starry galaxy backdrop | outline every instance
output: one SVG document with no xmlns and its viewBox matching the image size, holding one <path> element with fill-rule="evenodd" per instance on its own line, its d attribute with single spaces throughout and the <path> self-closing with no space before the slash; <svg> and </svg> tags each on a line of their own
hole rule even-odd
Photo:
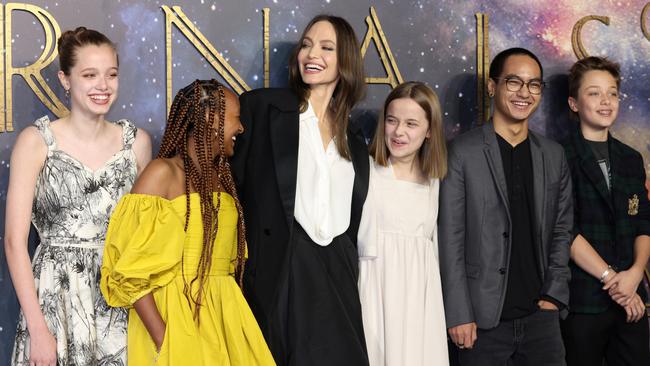
<svg viewBox="0 0 650 366">
<path fill-rule="evenodd" d="M 650 171 L 650 85 L 649 80 L 650 40 L 643 35 L 641 14 L 646 0 L 603 0 L 593 1 L 557 0 L 539 1 L 503 0 L 466 1 L 444 0 L 400 1 L 288 0 L 245 0 L 229 1 L 199 0 L 170 2 L 147 0 L 45 0 L 27 2 L 47 10 L 64 31 L 82 25 L 99 30 L 117 43 L 120 60 L 120 94 L 108 119 L 129 118 L 152 135 L 157 149 L 165 121 L 166 93 L 165 56 L 165 15 L 161 6 L 178 5 L 212 44 L 251 88 L 263 88 L 263 8 L 270 8 L 270 85 L 286 86 L 288 55 L 306 23 L 317 13 L 330 13 L 343 16 L 350 22 L 361 40 L 367 31 L 365 20 L 373 6 L 404 80 L 426 81 L 438 94 L 442 103 L 446 132 L 450 138 L 477 125 L 476 26 L 475 13 L 481 12 L 489 15 L 489 51 L 491 56 L 506 48 L 520 46 L 528 48 L 539 56 L 545 68 L 545 78 L 548 84 L 541 106 L 532 119 L 531 128 L 554 138 L 564 137 L 570 125 L 566 104 L 566 71 L 576 59 L 571 44 L 571 29 L 579 19 L 588 15 L 610 16 L 610 26 L 591 21 L 583 27 L 583 44 L 590 54 L 607 56 L 621 63 L 623 74 L 621 113 L 613 131 L 615 135 L 641 152 Z M 18 132 L 43 114 L 54 116 L 39 100 L 20 77 L 14 75 L 13 96 L 14 133 L 0 133 L 0 241 L 4 235 L 4 220 L 10 153 Z M 221 78 L 179 31 L 172 31 L 173 48 L 173 92 L 197 78 Z M 31 65 L 42 51 L 45 33 L 34 15 L 16 10 L 12 15 L 13 66 Z M 0 365 L 8 365 L 18 308 L 5 263 L 4 250 L 0 251 Z M 380 106 L 390 89 L 390 85 L 369 85 L 367 98 L 353 113 L 355 123 L 363 123 L 367 132 L 371 131 Z M 367 76 L 385 77 L 376 49 L 371 45 L 366 56 Z M 59 65 L 55 62 L 41 72 L 61 100 L 66 101 L 56 76 Z"/>
</svg>

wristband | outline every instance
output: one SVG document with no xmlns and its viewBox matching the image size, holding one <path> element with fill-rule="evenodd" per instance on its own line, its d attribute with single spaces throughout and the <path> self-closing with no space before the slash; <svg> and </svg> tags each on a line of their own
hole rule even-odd
<svg viewBox="0 0 650 366">
<path fill-rule="evenodd" d="M 600 278 L 600 282 L 603 283 L 605 282 L 605 278 L 610 274 L 610 270 L 612 270 L 612 266 L 610 265 L 608 265 L 607 269 L 601 274 Z"/>
</svg>

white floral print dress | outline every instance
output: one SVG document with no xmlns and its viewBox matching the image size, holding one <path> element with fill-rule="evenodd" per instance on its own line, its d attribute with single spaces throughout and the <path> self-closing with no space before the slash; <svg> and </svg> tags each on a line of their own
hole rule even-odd
<svg viewBox="0 0 650 366">
<path fill-rule="evenodd" d="M 126 341 L 127 313 L 125 309 L 108 307 L 99 289 L 100 271 L 105 235 L 110 216 L 119 199 L 131 189 L 137 174 L 136 158 L 131 146 L 135 139 L 136 127 L 127 120 L 116 121 L 123 129 L 123 148 L 109 159 L 102 167 L 93 171 L 65 152 L 58 149 L 50 127 L 50 120 L 45 116 L 36 121 L 35 125 L 45 140 L 48 150 L 44 165 L 37 179 L 32 215 L 32 222 L 40 235 L 40 243 L 33 257 L 32 264 L 39 303 L 49 328 L 57 343 L 57 365 L 126 365 Z M 12 365 L 29 365 L 30 339 L 25 320 L 21 311 L 12 358 Z"/>
</svg>

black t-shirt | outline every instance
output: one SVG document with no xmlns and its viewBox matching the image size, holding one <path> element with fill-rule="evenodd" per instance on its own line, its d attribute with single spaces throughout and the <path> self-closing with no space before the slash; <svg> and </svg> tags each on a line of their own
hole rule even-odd
<svg viewBox="0 0 650 366">
<path fill-rule="evenodd" d="M 602 172 L 606 180 L 607 186 L 610 191 L 611 189 L 611 176 L 609 154 L 607 141 L 594 141 L 586 140 L 591 149 Z"/>
</svg>

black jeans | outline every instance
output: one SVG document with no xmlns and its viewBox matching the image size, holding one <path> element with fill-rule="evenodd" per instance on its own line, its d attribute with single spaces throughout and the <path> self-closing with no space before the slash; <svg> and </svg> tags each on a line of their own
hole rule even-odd
<svg viewBox="0 0 650 366">
<path fill-rule="evenodd" d="M 561 324 L 563 337 L 565 342 L 567 353 L 567 363 L 571 366 L 581 366 L 602 365 L 605 359 L 610 366 L 625 366 L 650 365 L 650 354 L 648 320 L 646 316 L 635 323 L 627 323 L 625 310 L 617 305 L 612 305 L 607 311 L 597 314 L 581 314 L 571 313 Z"/>
<path fill-rule="evenodd" d="M 565 351 L 561 336 L 559 320 L 559 310 L 538 310 L 532 314 L 518 319 L 501 321 L 497 327 L 489 330 L 478 329 L 477 340 L 472 349 L 459 350 L 459 361 L 462 366 L 503 366 L 507 365 L 518 366 L 565 366 Z"/>
</svg>

